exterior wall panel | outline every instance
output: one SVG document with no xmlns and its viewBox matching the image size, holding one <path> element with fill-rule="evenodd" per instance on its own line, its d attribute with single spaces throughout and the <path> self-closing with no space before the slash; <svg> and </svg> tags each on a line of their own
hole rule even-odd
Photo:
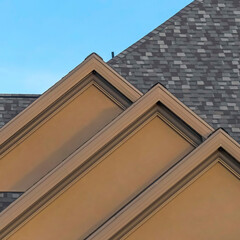
<svg viewBox="0 0 240 240">
<path fill-rule="evenodd" d="M 235 240 L 239 239 L 240 231 L 239 225 L 240 217 L 240 207 L 239 203 L 240 195 L 240 180 L 219 163 L 211 168 L 201 176 L 166 205 L 162 208 L 150 218 L 148 218 L 130 235 L 125 239 L 132 240 L 161 239 L 173 240 L 178 239 L 194 239 L 198 240 L 209 239 L 223 240 L 228 239 Z"/>
<path fill-rule="evenodd" d="M 14 234 L 9 238 L 18 240 L 37 239 L 82 239 L 90 233 L 133 198 L 170 167 L 193 149 L 193 146 L 182 137 L 157 116 L 155 118 L 139 127 L 134 133 L 124 141 L 114 150 L 106 154 L 101 161 L 93 168 L 78 179 L 75 183 L 28 222 Z"/>
<path fill-rule="evenodd" d="M 94 135 L 123 111 L 123 110 L 99 90 L 94 86 L 92 85 L 84 91 L 48 120 L 28 137 L 0 160 L 0 191 L 25 191 L 56 166 Z"/>
</svg>

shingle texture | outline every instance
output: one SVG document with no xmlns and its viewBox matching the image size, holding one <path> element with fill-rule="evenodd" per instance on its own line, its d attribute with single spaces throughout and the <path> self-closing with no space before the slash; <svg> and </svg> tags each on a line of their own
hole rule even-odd
<svg viewBox="0 0 240 240">
<path fill-rule="evenodd" d="M 157 82 L 161 83 L 180 100 L 215 128 L 222 127 L 235 139 L 240 143 L 240 75 L 240 0 L 195 0 L 174 16 L 111 60 L 107 63 L 141 91 L 146 92 L 151 86 Z"/>
<path fill-rule="evenodd" d="M 33 102 L 41 95 L 29 94 L 0 94 L 0 128 L 3 126 Z"/>
<path fill-rule="evenodd" d="M 23 194 L 22 192 L 0 192 L 0 212 L 4 210 L 6 208 L 13 202 Z"/>
</svg>

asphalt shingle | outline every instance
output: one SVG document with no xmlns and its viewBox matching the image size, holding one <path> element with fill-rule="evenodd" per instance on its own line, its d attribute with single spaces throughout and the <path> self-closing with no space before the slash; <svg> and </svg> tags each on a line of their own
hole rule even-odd
<svg viewBox="0 0 240 240">
<path fill-rule="evenodd" d="M 12 119 L 19 113 L 22 111 L 39 97 L 41 95 L 33 94 L 0 94 L 0 128 L 2 127 Z"/>
<path fill-rule="evenodd" d="M 0 192 L 0 212 L 4 210 L 6 208 L 13 202 L 23 194 L 22 192 Z"/>
<path fill-rule="evenodd" d="M 112 67 L 136 87 L 144 93 L 153 85 L 157 82 L 159 82 L 197 114 L 215 128 L 222 127 L 235 139 L 240 143 L 240 79 L 240 0 L 195 0 L 171 18 L 134 44 L 112 59 L 107 63 Z"/>
</svg>

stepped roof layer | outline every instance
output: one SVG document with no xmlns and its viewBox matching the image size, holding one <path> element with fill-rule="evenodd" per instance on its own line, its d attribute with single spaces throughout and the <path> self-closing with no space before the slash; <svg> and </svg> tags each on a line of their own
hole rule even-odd
<svg viewBox="0 0 240 240">
<path fill-rule="evenodd" d="M 215 128 L 222 127 L 236 140 L 240 142 L 240 116 L 239 112 L 240 104 L 240 82 L 239 78 L 240 62 L 240 2 L 237 0 L 195 0 L 171 18 L 134 44 L 109 61 L 108 63 L 127 80 L 143 92 L 146 92 L 151 86 L 157 82 L 162 84 L 181 101 Z"/>
<path fill-rule="evenodd" d="M 171 18 L 131 46 L 109 61 L 108 64 L 127 80 L 144 93 L 153 85 L 158 81 L 162 84 L 181 101 L 207 122 L 214 128 L 222 127 L 236 140 L 240 143 L 240 82 L 239 78 L 240 60 L 240 2 L 237 0 L 195 0 Z M 9 121 L 17 114 L 34 101 L 39 95 L 26 95 L 0 95 L 0 128 Z"/>
</svg>

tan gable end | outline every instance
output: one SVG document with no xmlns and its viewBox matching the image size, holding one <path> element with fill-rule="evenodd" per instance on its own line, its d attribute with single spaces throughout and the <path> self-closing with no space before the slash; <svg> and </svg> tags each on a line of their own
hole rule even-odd
<svg viewBox="0 0 240 240">
<path fill-rule="evenodd" d="M 50 171 L 93 136 L 135 101 L 141 94 L 135 89 L 127 83 L 117 74 L 112 70 L 95 54 L 93 54 L 67 76 L 41 96 L 36 102 L 13 120 L 1 130 L 0 140 L 1 144 L 0 149 L 0 191 L 25 191 Z"/>
<path fill-rule="evenodd" d="M 183 105 L 159 85 L 157 85 L 125 111 L 105 128 L 87 142 L 36 184 L 3 212 L 1 217 L 2 237 L 11 235 L 13 239 L 24 237 L 33 238 L 36 234 L 41 239 L 48 237 L 57 238 L 68 239 L 70 232 L 73 239 L 86 237 L 139 194 L 160 176 L 200 144 L 205 137 L 212 132 L 211 128 Z M 40 225 L 45 227 L 40 229 Z M 50 235 L 50 229 L 53 230 Z"/>
</svg>

